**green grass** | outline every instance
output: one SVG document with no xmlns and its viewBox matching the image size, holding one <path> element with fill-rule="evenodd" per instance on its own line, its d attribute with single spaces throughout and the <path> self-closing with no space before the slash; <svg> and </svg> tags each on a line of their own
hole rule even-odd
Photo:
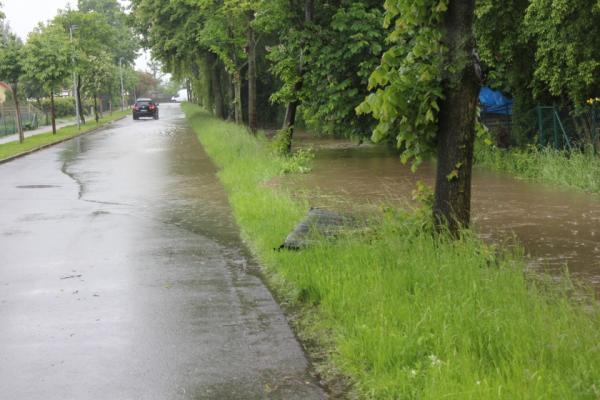
<svg viewBox="0 0 600 400">
<path fill-rule="evenodd" d="M 575 187 L 590 192 L 600 192 L 600 158 L 591 152 L 574 151 L 570 152 L 560 151 L 549 148 L 539 149 L 534 146 L 524 149 L 517 148 L 506 150 L 477 143 L 475 154 L 476 163 L 487 168 L 512 174 L 518 177 L 542 183 L 546 183 L 569 187 Z"/>
<path fill-rule="evenodd" d="M 98 126 L 93 120 L 82 126 L 80 131 L 76 125 L 68 126 L 57 130 L 57 134 L 52 134 L 50 127 L 49 132 L 25 138 L 24 143 L 19 143 L 18 141 L 4 144 L 0 144 L 0 160 L 15 156 L 40 147 L 46 145 L 58 142 L 81 134 L 96 128 L 100 125 L 102 125 L 128 115 L 131 111 L 118 111 L 99 120 Z"/>
<path fill-rule="evenodd" d="M 296 323 L 301 339 L 315 341 L 327 358 L 321 368 L 327 373 L 333 367 L 352 380 L 354 393 L 360 398 L 380 399 L 598 399 L 600 395 L 600 312 L 595 305 L 585 305 L 569 300 L 569 280 L 559 287 L 542 280 L 525 279 L 520 255 L 488 247 L 467 233 L 457 242 L 434 236 L 423 226 L 424 214 L 389 210 L 373 217 L 369 230 L 347 235 L 335 242 L 329 242 L 301 251 L 274 251 L 297 221 L 305 215 L 308 205 L 282 190 L 269 187 L 265 182 L 285 170 L 286 160 L 274 154 L 265 136 L 252 137 L 243 127 L 213 119 L 195 106 L 184 103 L 183 108 L 206 151 L 219 167 L 219 177 L 225 187 L 244 238 L 267 271 L 266 275 L 281 299 L 294 305 L 300 310 L 300 320 Z"/>
</svg>

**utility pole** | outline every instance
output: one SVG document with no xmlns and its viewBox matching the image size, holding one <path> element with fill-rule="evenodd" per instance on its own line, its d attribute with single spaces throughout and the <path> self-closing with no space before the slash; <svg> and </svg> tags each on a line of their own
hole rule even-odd
<svg viewBox="0 0 600 400">
<path fill-rule="evenodd" d="M 78 130 L 80 130 L 81 120 L 80 116 L 80 112 L 79 98 L 77 94 L 77 77 L 75 69 L 75 58 L 72 53 L 73 75 L 73 95 L 75 98 L 76 115 Z M 78 27 L 71 24 L 69 27 L 70 41 L 71 43 L 73 39 L 73 30 Z"/>
<path fill-rule="evenodd" d="M 124 111 L 125 107 L 124 88 L 123 78 L 123 74 L 122 65 L 123 57 L 120 57 L 119 60 L 120 75 L 121 95 L 121 111 Z"/>
</svg>

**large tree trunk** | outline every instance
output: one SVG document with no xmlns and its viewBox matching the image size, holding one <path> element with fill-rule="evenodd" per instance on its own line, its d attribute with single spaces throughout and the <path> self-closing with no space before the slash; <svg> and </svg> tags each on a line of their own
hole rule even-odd
<svg viewBox="0 0 600 400">
<path fill-rule="evenodd" d="M 219 68 L 219 64 L 215 56 L 211 56 L 212 60 L 212 65 L 210 68 L 210 72 L 211 86 L 213 94 L 215 110 L 215 115 L 219 118 L 224 119 L 225 115 L 224 114 L 223 98 L 218 68 Z"/>
<path fill-rule="evenodd" d="M 53 90 L 50 91 L 51 112 L 51 118 L 52 130 L 53 134 L 56 134 L 56 116 L 54 94 Z"/>
<path fill-rule="evenodd" d="M 17 84 L 12 85 L 12 90 L 14 98 L 16 113 L 16 123 L 17 129 L 19 136 L 19 143 L 23 143 L 25 138 L 21 119 L 20 106 L 18 98 L 18 95 Z"/>
<path fill-rule="evenodd" d="M 448 230 L 454 237 L 458 236 L 460 229 L 468 227 L 470 222 L 471 184 L 477 98 L 481 82 L 478 63 L 474 54 L 474 41 L 472 29 L 475 0 L 450 0 L 444 23 L 444 41 L 447 48 L 446 65 L 459 66 L 456 73 L 445 76 L 443 82 L 444 99 L 440 105 L 438 128 L 437 171 L 433 212 L 436 225 L 439 230 Z"/>
<path fill-rule="evenodd" d="M 84 110 L 83 105 L 81 98 L 81 79 L 78 75 L 77 80 L 76 91 L 76 95 L 78 100 L 79 110 L 80 120 L 82 124 L 85 124 Z"/>
<path fill-rule="evenodd" d="M 257 44 L 254 30 L 251 23 L 254 18 L 254 11 L 250 10 L 249 13 L 249 25 L 247 33 L 248 64 L 248 125 L 253 134 L 258 130 L 257 109 L 257 88 L 256 51 Z"/>
<path fill-rule="evenodd" d="M 295 100 L 287 104 L 283 125 L 282 129 L 292 129 L 295 123 L 297 110 L 299 104 L 299 100 Z M 295 91 L 301 90 L 301 80 L 295 87 Z"/>
</svg>

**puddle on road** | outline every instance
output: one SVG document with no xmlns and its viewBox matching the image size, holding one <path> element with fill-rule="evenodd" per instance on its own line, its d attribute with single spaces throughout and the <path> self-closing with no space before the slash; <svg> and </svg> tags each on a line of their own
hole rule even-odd
<svg viewBox="0 0 600 400">
<path fill-rule="evenodd" d="M 473 182 L 473 222 L 475 230 L 486 240 L 502 242 L 516 238 L 524 247 L 533 268 L 543 269 L 557 275 L 561 273 L 567 263 L 571 275 L 600 289 L 600 196 L 567 189 L 553 187 L 521 181 L 502 174 L 476 169 Z M 312 206 L 338 208 L 348 207 L 348 201 L 358 204 L 375 206 L 382 203 L 407 205 L 418 180 L 433 185 L 435 173 L 433 164 L 424 164 L 413 174 L 407 166 L 402 165 L 394 151 L 381 146 L 353 145 L 347 142 L 328 139 L 316 139 L 303 136 L 298 144 L 302 147 L 313 147 L 317 150 L 312 174 L 283 179 L 280 183 L 296 192 L 309 197 Z"/>
<path fill-rule="evenodd" d="M 63 172 L 80 185 L 80 197 L 83 201 L 100 204 L 122 206 L 133 214 L 160 219 L 164 222 L 216 240 L 225 245 L 239 246 L 240 240 L 238 230 L 231 213 L 226 194 L 216 176 L 217 171 L 199 143 L 194 133 L 190 130 L 180 110 L 167 113 L 160 121 L 144 120 L 111 129 L 99 134 L 82 136 L 67 143 L 60 159 L 63 163 Z M 153 179 L 147 181 L 138 179 L 145 174 Z M 124 150 L 130 154 L 123 158 Z"/>
</svg>

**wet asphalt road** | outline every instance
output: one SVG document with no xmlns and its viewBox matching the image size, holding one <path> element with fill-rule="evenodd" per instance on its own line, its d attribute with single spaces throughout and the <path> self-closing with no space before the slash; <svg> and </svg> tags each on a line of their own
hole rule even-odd
<svg viewBox="0 0 600 400">
<path fill-rule="evenodd" d="M 104 130 L 0 166 L 0 399 L 64 399 L 321 399 L 324 395 L 307 373 L 308 364 L 281 311 L 262 281 L 251 272 L 252 266 L 240 240 L 224 193 L 215 176 L 215 170 L 188 127 L 177 105 L 161 105 L 161 121 L 125 119 Z"/>
</svg>

